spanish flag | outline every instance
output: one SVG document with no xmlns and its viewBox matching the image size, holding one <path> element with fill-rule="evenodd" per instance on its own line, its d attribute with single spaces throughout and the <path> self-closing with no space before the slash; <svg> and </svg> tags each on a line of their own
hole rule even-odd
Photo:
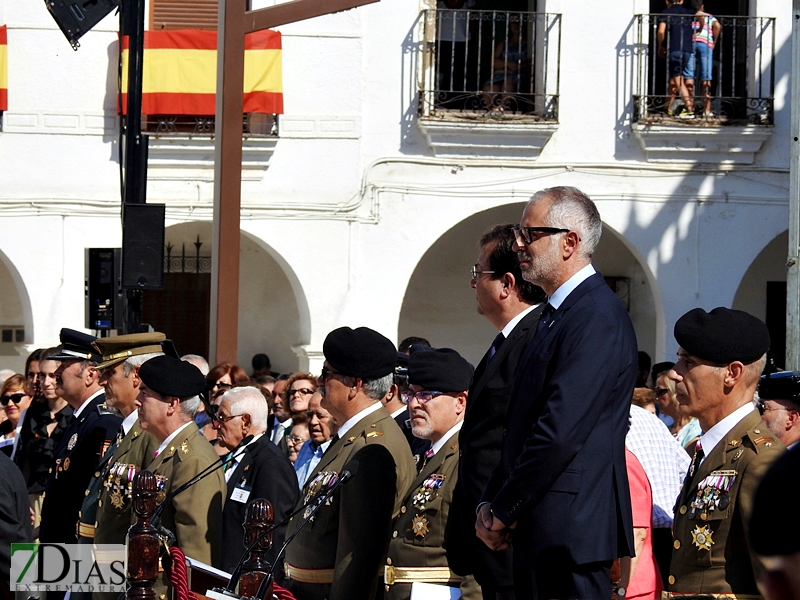
<svg viewBox="0 0 800 600">
<path fill-rule="evenodd" d="M 212 31 L 188 30 L 146 31 L 144 41 L 144 57 L 142 113 L 150 115 L 162 114 L 215 115 L 216 64 L 217 60 L 217 33 Z M 265 30 L 246 35 L 245 41 L 244 90 L 244 112 L 283 113 L 281 46 L 281 33 Z M 125 35 L 122 39 L 122 99 L 123 115 L 127 110 L 128 56 L 129 48 L 128 39 Z"/>
<path fill-rule="evenodd" d="M 8 98 L 7 94 L 8 82 L 7 55 L 7 26 L 5 25 L 0 26 L 0 111 L 4 111 L 8 110 Z"/>
</svg>

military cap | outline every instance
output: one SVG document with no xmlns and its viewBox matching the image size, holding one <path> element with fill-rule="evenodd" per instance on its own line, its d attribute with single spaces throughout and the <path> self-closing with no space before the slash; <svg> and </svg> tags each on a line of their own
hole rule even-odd
<svg viewBox="0 0 800 600">
<path fill-rule="evenodd" d="M 800 447 L 795 447 L 782 454 L 770 467 L 762 478 L 754 498 L 749 529 L 752 549 L 761 556 L 782 556 L 800 552 L 800 521 L 792 518 L 781 519 L 779 525 L 776 524 L 776 511 L 790 503 L 800 495 L 800 479 L 797 475 L 800 470 Z"/>
<path fill-rule="evenodd" d="M 140 333 L 121 335 L 97 339 L 93 345 L 96 350 L 102 354 L 102 361 L 96 368 L 101 369 L 113 366 L 124 361 L 131 356 L 163 352 L 161 343 L 167 337 L 161 332 L 149 332 L 147 333 Z"/>
<path fill-rule="evenodd" d="M 88 361 L 98 363 L 102 361 L 102 354 L 93 347 L 93 343 L 98 339 L 96 337 L 82 332 L 67 328 L 62 328 L 60 334 L 61 350 L 55 355 L 48 358 L 51 360 L 58 361 L 75 360 Z"/>
<path fill-rule="evenodd" d="M 454 350 L 447 347 L 433 350 L 413 353 L 409 359 L 409 383 L 418 385 L 428 390 L 443 391 L 463 391 L 469 388 L 474 370 L 473 366 Z"/>
<path fill-rule="evenodd" d="M 800 371 L 787 371 L 774 373 L 761 377 L 758 389 L 760 399 L 765 400 L 790 400 L 796 403 L 800 404 Z"/>
<path fill-rule="evenodd" d="M 674 329 L 675 339 L 684 350 L 701 359 L 718 364 L 726 364 L 736 361 L 749 363 L 763 356 L 770 347 L 770 337 L 766 326 L 762 321 L 746 312 L 719 307 L 707 312 L 700 308 L 692 309 L 677 320 Z"/>
<path fill-rule="evenodd" d="M 206 379 L 194 365 L 166 355 L 162 355 L 151 359 L 144 363 L 139 370 L 139 376 L 147 387 L 164 396 L 173 396 L 183 399 L 194 397 L 204 391 L 206 386 Z"/>
<path fill-rule="evenodd" d="M 397 362 L 397 351 L 394 345 L 389 339 L 377 332 L 367 327 L 361 327 L 354 329 L 347 327 L 341 327 L 329 333 L 323 344 L 323 353 L 328 363 L 341 374 L 353 377 L 371 379 L 383 377 L 393 372 Z"/>
</svg>

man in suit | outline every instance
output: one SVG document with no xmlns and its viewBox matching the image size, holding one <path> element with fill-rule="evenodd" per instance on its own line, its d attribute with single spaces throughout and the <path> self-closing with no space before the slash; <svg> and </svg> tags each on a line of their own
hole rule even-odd
<svg viewBox="0 0 800 600">
<path fill-rule="evenodd" d="M 103 356 L 103 361 L 96 367 L 100 373 L 100 384 L 104 387 L 107 404 L 123 418 L 121 429 L 90 482 L 82 507 L 79 531 L 81 539 L 99 544 L 124 544 L 127 532 L 132 523 L 130 479 L 151 461 L 158 444 L 153 436 L 143 431 L 139 423 L 136 405 L 140 385 L 139 368 L 149 359 L 162 355 L 161 342 L 166 338 L 163 333 L 154 332 L 115 336 L 99 339 L 93 345 Z M 110 598 L 110 594 L 101 596 Z"/>
<path fill-rule="evenodd" d="M 161 524 L 175 534 L 177 546 L 189 557 L 219 568 L 222 557 L 222 511 L 226 490 L 222 468 L 218 469 L 169 500 L 165 500 L 171 493 L 208 467 L 219 464 L 219 458 L 211 445 L 200 433 L 193 420 L 201 401 L 199 396 L 206 387 L 205 379 L 198 369 L 190 363 L 165 355 L 149 359 L 139 369 L 140 385 L 137 404 L 140 423 L 143 429 L 155 437 L 159 444 L 154 457 L 146 469 L 155 474 L 159 485 L 158 503 L 169 502 L 161 517 Z"/>
<path fill-rule="evenodd" d="M 473 269 L 471 284 L 476 293 L 477 309 L 499 332 L 478 366 L 472 381 L 463 426 L 459 435 L 460 456 L 459 463 L 459 481 L 454 494 L 452 527 L 448 532 L 447 551 L 453 570 L 462 575 L 473 573 L 481 588 L 485 600 L 514 600 L 511 550 L 491 551 L 475 534 L 475 514 L 483 491 L 500 459 L 505 415 L 511 387 L 519 358 L 532 339 L 546 298 L 541 288 L 523 279 L 515 249 L 515 237 L 512 225 L 496 225 L 481 237 L 479 258 Z"/>
<path fill-rule="evenodd" d="M 49 359 L 60 362 L 56 370 L 56 393 L 74 409 L 74 419 L 63 435 L 55 449 L 46 487 L 41 519 L 40 538 L 42 542 L 66 543 L 77 544 L 77 533 L 82 503 L 90 481 L 105 453 L 117 435 L 122 419 L 106 408 L 103 390 L 98 381 L 99 375 L 96 366 L 103 358 L 91 345 L 97 338 L 77 331 L 65 328 L 60 331 L 61 351 Z"/>
<path fill-rule="evenodd" d="M 380 402 L 391 386 L 397 351 L 392 342 L 379 333 L 364 327 L 353 329 L 342 327 L 330 333 L 323 344 L 325 362 L 318 383 L 324 390 L 323 405 L 340 425 L 331 445 L 311 474 L 303 489 L 301 503 L 309 504 L 318 491 L 333 483 L 345 469 L 353 468 L 351 461 L 358 461 L 357 471 L 349 482 L 338 488 L 288 547 L 285 562 L 289 589 L 302 600 L 371 600 L 377 591 L 378 573 L 383 564 L 391 534 L 391 520 L 399 514 L 402 499 L 416 474 L 408 444 L 398 426 Z M 289 525 L 287 537 L 297 531 L 305 519 L 295 517 Z"/>
<path fill-rule="evenodd" d="M 666 597 L 676 598 L 699 595 L 719 597 L 760 598 L 757 582 L 762 566 L 750 547 L 748 524 L 753 513 L 753 501 L 759 481 L 784 448 L 762 420 L 753 402 L 770 343 L 769 333 L 765 324 L 748 313 L 720 307 L 708 312 L 699 308 L 689 311 L 675 323 L 674 334 L 679 346 L 678 361 L 668 375 L 676 382 L 676 393 L 681 413 L 698 418 L 702 431 L 690 469 L 677 502 L 673 527 L 674 543 Z"/>
<path fill-rule="evenodd" d="M 454 491 L 459 477 L 458 469 L 459 457 L 458 433 L 462 426 L 467 402 L 467 389 L 472 377 L 473 367 L 454 350 L 445 348 L 411 354 L 408 367 L 409 385 L 402 393 L 409 407 L 414 435 L 427 443 L 420 472 L 406 491 L 400 515 L 395 523 L 384 571 L 385 599 L 390 600 L 408 600 L 414 582 L 446 584 L 460 587 L 464 600 L 480 599 L 481 595 L 474 578 L 457 576 L 449 567 L 444 545 L 448 521 L 452 518 L 451 509 Z"/>
<path fill-rule="evenodd" d="M 278 523 L 287 517 L 292 510 L 299 496 L 296 476 L 290 460 L 266 437 L 268 408 L 261 390 L 254 387 L 246 386 L 231 389 L 222 395 L 217 412 L 218 423 L 216 427 L 218 443 L 233 453 L 227 457 L 224 475 L 227 485 L 227 494 L 222 516 L 223 548 L 222 569 L 230 573 L 234 570 L 245 549 L 243 524 L 247 505 L 254 499 L 266 499 L 271 503 L 274 513 L 274 522 Z M 284 541 L 286 526 L 282 525 L 272 533 L 272 546 L 266 557 L 271 564 L 275 562 L 277 553 Z"/>
<path fill-rule="evenodd" d="M 616 557 L 630 555 L 633 549 L 631 509 L 624 450 L 630 401 L 638 369 L 636 335 L 624 307 L 590 263 L 603 228 L 596 206 L 586 195 L 574 188 L 558 187 L 536 193 L 525 209 L 517 233 L 516 246 L 524 279 L 541 286 L 550 299 L 540 318 L 534 338 L 519 361 L 509 403 L 500 462 L 485 489 L 476 524 L 478 536 L 492 549 L 504 549 L 513 543 L 514 589 L 516 598 L 605 598 L 611 594 L 610 566 Z"/>
<path fill-rule="evenodd" d="M 4 455 L 0 455 L 0 538 L 3 542 L 0 546 L 0 592 L 4 598 L 11 598 L 16 597 L 9 591 L 11 559 L 11 543 L 32 542 L 31 516 L 26 483 L 20 471 L 9 458 Z"/>
</svg>

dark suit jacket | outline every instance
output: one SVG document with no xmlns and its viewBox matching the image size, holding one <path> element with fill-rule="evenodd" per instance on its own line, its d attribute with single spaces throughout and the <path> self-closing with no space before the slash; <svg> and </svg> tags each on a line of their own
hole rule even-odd
<svg viewBox="0 0 800 600">
<path fill-rule="evenodd" d="M 281 522 L 291 512 L 299 496 L 297 477 L 290 461 L 269 439 L 268 432 L 254 442 L 246 447 L 243 456 L 227 483 L 227 495 L 223 510 L 223 553 L 221 569 L 231 573 L 245 551 L 243 523 L 246 515 L 246 506 L 259 497 L 268 500 L 273 506 L 275 523 Z M 273 532 L 273 544 L 267 555 L 267 559 L 272 564 L 285 538 L 286 524 Z M 246 502 L 241 502 L 230 498 L 237 486 L 243 486 L 251 489 Z M 276 572 L 281 573 L 282 569 L 276 567 Z"/>
<path fill-rule="evenodd" d="M 631 398 L 637 371 L 637 343 L 630 317 L 598 272 L 574 289 L 554 314 L 550 326 L 536 335 L 520 361 L 509 402 L 506 431 L 500 462 L 487 487 L 483 499 L 492 503 L 493 514 L 507 525 L 519 523 L 512 542 L 515 562 L 535 566 L 539 559 L 577 565 L 629 556 L 633 551 L 632 520 L 624 450 Z"/>
<path fill-rule="evenodd" d="M 486 353 L 476 369 L 468 397 L 464 422 L 459 435 L 460 456 L 458 482 L 454 496 L 446 545 L 448 558 L 454 571 L 463 575 L 472 573 L 481 585 L 496 587 L 510 587 L 512 583 L 511 549 L 497 553 L 489 549 L 475 534 L 476 510 L 484 489 L 500 460 L 506 411 L 517 365 L 521 356 L 533 338 L 544 304 L 526 314 L 514 328 L 488 364 Z"/>
<path fill-rule="evenodd" d="M 0 459 L 0 540 L 0 575 L 2 582 L 0 589 L 7 589 L 10 578 L 10 544 L 17 542 L 32 542 L 32 533 L 27 488 L 24 478 L 19 470 L 10 459 L 3 455 Z"/>
<path fill-rule="evenodd" d="M 40 540 L 44 542 L 63 543 L 77 543 L 76 528 L 82 503 L 89 483 L 106 450 L 113 443 L 123 419 L 109 412 L 104 405 L 106 395 L 100 394 L 89 403 L 65 431 L 53 454 L 53 463 L 47 481 L 41 517 Z"/>
</svg>

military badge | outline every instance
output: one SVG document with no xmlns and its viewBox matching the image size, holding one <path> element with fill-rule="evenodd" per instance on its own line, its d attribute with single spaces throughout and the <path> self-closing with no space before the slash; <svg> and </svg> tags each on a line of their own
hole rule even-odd
<svg viewBox="0 0 800 600">
<path fill-rule="evenodd" d="M 166 487 L 168 482 L 168 478 L 158 475 L 156 475 L 157 490 L 156 501 L 157 504 L 161 504 L 166 498 Z"/>
<path fill-rule="evenodd" d="M 65 471 L 69 468 L 70 464 L 70 458 L 68 457 L 64 459 L 63 466 L 63 470 Z"/>
<path fill-rule="evenodd" d="M 78 434 L 74 433 L 70 438 L 67 445 L 67 449 L 70 451 L 73 450 L 78 440 Z"/>
<path fill-rule="evenodd" d="M 425 510 L 425 505 L 438 496 L 438 490 L 441 486 L 446 478 L 446 476 L 439 474 L 432 474 L 424 481 L 412 499 L 412 502 L 415 507 L 421 510 Z"/>
<path fill-rule="evenodd" d="M 424 538 L 429 531 L 429 523 L 426 518 L 422 515 L 416 515 L 412 520 L 411 526 L 412 530 L 416 537 L 420 537 Z"/>
<path fill-rule="evenodd" d="M 712 532 L 708 526 L 705 525 L 701 527 L 697 525 L 692 532 L 693 542 L 698 548 L 700 550 L 705 550 L 710 551 L 711 547 L 714 543 L 712 536 Z"/>
<path fill-rule="evenodd" d="M 180 446 L 180 450 L 182 454 L 187 455 L 189 451 L 189 445 L 187 440 L 184 440 Z"/>
<path fill-rule="evenodd" d="M 737 470 L 719 470 L 711 473 L 698 483 L 696 495 L 690 504 L 689 519 L 697 518 L 698 513 L 701 520 L 707 520 L 710 513 L 717 509 L 724 510 L 728 507 L 730 502 L 729 493 L 737 475 Z"/>
<path fill-rule="evenodd" d="M 306 508 L 304 512 L 304 518 L 309 519 L 313 510 L 321 496 L 325 495 L 332 486 L 334 486 L 339 479 L 339 474 L 335 471 L 322 471 L 315 476 L 313 480 L 309 483 L 306 495 L 304 501 Z M 326 506 L 331 504 L 331 499 L 329 496 L 325 502 Z"/>
</svg>

